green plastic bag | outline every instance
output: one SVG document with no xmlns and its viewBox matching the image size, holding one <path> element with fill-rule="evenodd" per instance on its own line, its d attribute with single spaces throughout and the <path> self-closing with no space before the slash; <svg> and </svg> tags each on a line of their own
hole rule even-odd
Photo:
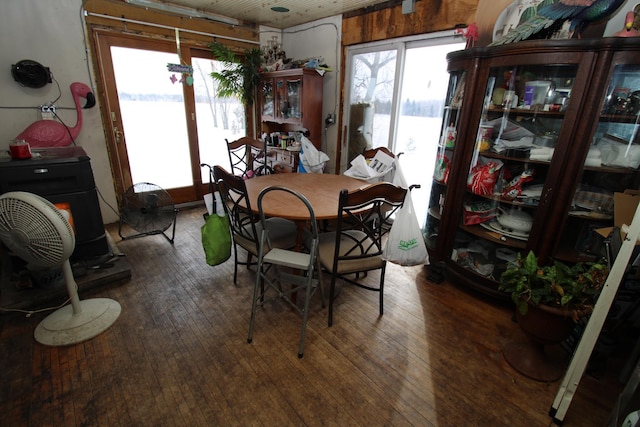
<svg viewBox="0 0 640 427">
<path fill-rule="evenodd" d="M 221 264 L 230 258 L 231 254 L 232 239 L 230 229 L 229 219 L 226 215 L 220 216 L 214 213 L 206 218 L 205 223 L 201 228 L 202 242 L 206 257 L 207 264 L 213 266 Z"/>
</svg>

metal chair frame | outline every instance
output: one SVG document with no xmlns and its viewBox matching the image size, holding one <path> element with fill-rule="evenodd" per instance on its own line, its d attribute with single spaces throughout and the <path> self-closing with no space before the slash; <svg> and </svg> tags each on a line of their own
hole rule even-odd
<svg viewBox="0 0 640 427">
<path fill-rule="evenodd" d="M 273 173 L 272 169 L 267 163 L 267 151 L 266 142 L 249 137 L 243 137 L 239 139 L 231 142 L 225 139 L 227 147 L 232 174 L 246 178 Z"/>
<path fill-rule="evenodd" d="M 220 166 L 216 165 L 212 168 L 225 211 L 229 218 L 233 238 L 234 252 L 234 284 L 237 280 L 238 265 L 244 265 L 248 267 L 258 264 L 251 259 L 258 254 L 259 238 L 263 225 L 271 229 L 273 234 L 277 233 L 275 246 L 279 247 L 290 248 L 295 246 L 296 230 L 296 225 L 291 221 L 280 218 L 271 218 L 260 224 L 258 223 L 258 219 L 252 210 L 245 183 L 242 177 L 232 175 Z M 238 245 L 247 251 L 247 261 L 238 261 Z"/>
<path fill-rule="evenodd" d="M 256 311 L 258 307 L 279 299 L 283 300 L 292 307 L 302 316 L 302 320 L 298 351 L 298 357 L 303 358 L 307 322 L 309 311 L 309 303 L 316 290 L 320 288 L 322 307 L 325 308 L 324 292 L 322 288 L 321 270 L 317 268 L 318 228 L 314 211 L 309 201 L 301 194 L 289 188 L 278 186 L 270 186 L 261 191 L 258 198 L 258 207 L 262 229 L 257 259 L 257 275 L 254 289 L 249 330 L 247 342 L 251 343 L 253 339 Z M 262 206 L 263 199 L 267 193 L 285 192 L 292 195 L 305 205 L 309 212 L 310 239 L 307 253 L 277 248 L 272 245 L 269 230 L 266 226 L 266 220 Z M 304 299 L 302 308 L 291 298 L 300 291 L 304 291 Z M 265 298 L 266 293 L 273 293 L 269 299 Z M 285 271 L 293 268 L 293 272 Z M 269 196 L 276 197 L 276 193 Z M 318 277 L 314 277 L 316 270 Z"/>
<path fill-rule="evenodd" d="M 383 182 L 350 192 L 342 190 L 339 196 L 338 218 L 336 222 L 336 231 L 322 234 L 319 239 L 319 262 L 323 269 L 331 274 L 329 301 L 328 325 L 333 326 L 333 307 L 336 294 L 336 283 L 338 278 L 361 288 L 379 292 L 379 314 L 383 314 L 384 279 L 386 268 L 386 262 L 382 256 L 384 248 L 385 236 L 391 228 L 392 218 L 397 210 L 402 208 L 408 189 Z M 380 279 L 377 288 L 358 281 L 360 273 L 365 273 L 372 270 L 380 270 Z M 356 274 L 355 280 L 347 276 Z"/>
</svg>

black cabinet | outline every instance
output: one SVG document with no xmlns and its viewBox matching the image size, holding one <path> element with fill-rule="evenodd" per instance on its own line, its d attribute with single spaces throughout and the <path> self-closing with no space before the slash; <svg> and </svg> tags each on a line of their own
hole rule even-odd
<svg viewBox="0 0 640 427">
<path fill-rule="evenodd" d="M 53 203 L 70 210 L 73 220 L 76 242 L 76 247 L 71 257 L 72 261 L 89 261 L 109 256 L 110 250 L 99 206 L 97 191 L 89 158 L 81 147 L 58 147 L 34 150 L 34 155 L 31 159 L 15 160 L 8 158 L 0 158 L 0 194 L 12 191 L 23 191 L 40 195 Z"/>
</svg>

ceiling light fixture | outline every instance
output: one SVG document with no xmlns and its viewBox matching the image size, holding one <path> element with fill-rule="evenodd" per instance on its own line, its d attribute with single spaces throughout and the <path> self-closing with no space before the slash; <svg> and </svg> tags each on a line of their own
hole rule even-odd
<svg viewBox="0 0 640 427">
<path fill-rule="evenodd" d="M 270 8 L 272 9 L 271 10 L 275 12 L 284 13 L 289 12 L 289 9 L 285 7 L 278 6 L 274 6 Z"/>
<path fill-rule="evenodd" d="M 240 25 L 243 23 L 236 19 L 212 13 L 184 7 L 167 3 L 161 3 L 149 0 L 125 0 L 126 3 L 147 8 L 195 18 L 206 19 L 231 25 Z"/>
</svg>

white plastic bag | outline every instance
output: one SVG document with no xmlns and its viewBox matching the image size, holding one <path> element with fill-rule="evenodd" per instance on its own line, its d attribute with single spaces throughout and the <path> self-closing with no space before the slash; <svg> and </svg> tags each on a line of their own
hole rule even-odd
<svg viewBox="0 0 640 427">
<path fill-rule="evenodd" d="M 404 266 L 410 266 L 424 264 L 429 264 L 429 259 L 427 249 L 417 217 L 414 209 L 410 191 L 407 191 L 403 206 L 396 212 L 394 222 L 388 235 L 386 244 L 382 255 L 383 259 Z M 399 162 L 396 162 L 396 168 L 393 183 L 406 188 L 408 186 Z"/>
<path fill-rule="evenodd" d="M 329 157 L 323 152 L 318 150 L 308 138 L 302 136 L 301 141 L 301 150 L 299 156 L 298 172 L 303 173 L 323 173 L 325 162 L 329 160 Z"/>
<path fill-rule="evenodd" d="M 383 255 L 383 259 L 404 266 L 410 266 L 429 263 L 428 254 L 422 233 L 414 210 L 410 192 L 407 192 L 403 206 L 396 212 L 394 221 L 388 236 Z"/>
<path fill-rule="evenodd" d="M 394 177 L 394 164 L 396 163 L 394 158 L 389 156 L 380 150 L 373 159 L 372 158 L 369 164 L 362 154 L 355 157 L 351 162 L 351 167 L 344 172 L 344 175 L 359 179 L 363 179 L 370 183 L 383 182 L 392 182 Z"/>
</svg>

